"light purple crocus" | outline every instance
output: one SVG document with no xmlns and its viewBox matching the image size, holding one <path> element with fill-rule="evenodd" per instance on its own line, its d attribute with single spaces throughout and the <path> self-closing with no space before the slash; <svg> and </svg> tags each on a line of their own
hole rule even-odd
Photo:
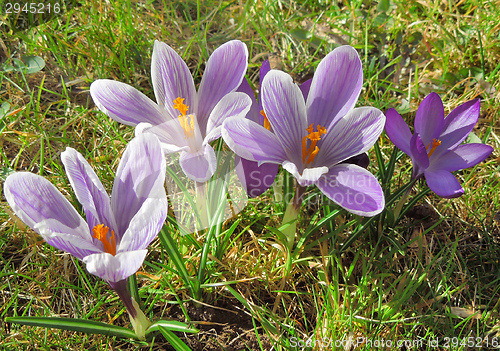
<svg viewBox="0 0 500 351">
<path fill-rule="evenodd" d="M 279 169 L 279 164 L 265 163 L 260 165 L 255 161 L 248 160 L 236 155 L 235 161 L 236 167 L 236 172 L 241 183 L 250 197 L 257 197 L 266 191 L 273 183 Z M 264 115 L 262 106 L 262 102 L 260 98 L 261 90 L 261 85 L 259 88 L 259 101 L 256 100 L 252 89 L 246 79 L 244 79 L 237 91 L 246 93 L 252 99 L 252 106 L 245 117 L 261 125 L 270 130 L 269 122 Z M 266 59 L 261 66 L 260 71 L 260 82 L 262 82 L 265 76 L 270 70 L 270 63 Z"/>
<path fill-rule="evenodd" d="M 124 302 L 139 337 L 144 336 L 144 316 L 127 291 L 126 278 L 135 273 L 141 266 L 147 253 L 147 247 L 160 231 L 166 218 L 168 203 L 164 187 L 166 163 L 159 141 L 155 136 L 140 135 L 131 141 L 123 154 L 117 170 L 110 199 L 104 187 L 94 171 L 80 153 L 69 147 L 61 155 L 70 183 L 85 212 L 86 222 L 66 198 L 51 182 L 41 176 L 26 172 L 18 172 L 11 175 L 5 181 L 4 190 L 7 201 L 17 216 L 32 229 L 43 237 L 49 245 L 69 253 L 84 262 L 88 271 L 108 282 Z"/>
<path fill-rule="evenodd" d="M 216 168 L 216 156 L 210 142 L 220 137 L 220 128 L 224 119 L 231 116 L 244 117 L 252 102 L 246 94 L 235 92 L 244 77 L 247 68 L 248 52 L 245 44 L 238 40 L 233 40 L 222 45 L 213 52 L 207 63 L 198 91 L 196 90 L 191 73 L 182 58 L 169 46 L 156 40 L 153 51 L 151 73 L 156 103 L 133 87 L 121 82 L 103 79 L 93 82 L 90 88 L 90 92 L 94 101 L 101 111 L 118 122 L 136 127 L 136 135 L 144 133 L 153 133 L 158 137 L 166 154 L 180 152 L 180 164 L 184 173 L 191 179 L 202 183 L 211 178 Z"/>
<path fill-rule="evenodd" d="M 248 119 L 229 118 L 224 121 L 222 135 L 229 147 L 241 157 L 259 162 L 281 164 L 287 170 L 294 175 L 301 187 L 315 184 L 330 199 L 350 212 L 364 216 L 374 216 L 383 210 L 385 202 L 382 190 L 375 177 L 368 170 L 353 164 L 340 163 L 371 148 L 383 130 L 386 117 L 378 109 L 370 107 L 353 108 L 361 91 L 363 75 L 361 62 L 356 51 L 351 46 L 342 46 L 329 53 L 319 64 L 310 86 L 306 101 L 302 92 L 289 75 L 281 71 L 271 70 L 264 78 L 261 97 L 264 111 L 273 132 Z"/>
<path fill-rule="evenodd" d="M 387 120 L 385 130 L 391 141 L 402 151 L 411 157 L 413 162 L 413 170 L 412 179 L 416 180 L 424 176 L 430 189 L 439 196 L 445 198 L 454 198 L 462 195 L 464 191 L 461 185 L 451 172 L 474 166 L 487 158 L 494 151 L 491 146 L 478 143 L 460 145 L 470 133 L 477 122 L 480 112 L 480 99 L 475 99 L 467 102 L 457 107 L 445 118 L 443 103 L 439 95 L 433 92 L 424 99 L 417 110 L 414 127 L 414 134 L 412 134 L 408 126 L 396 110 L 392 108 L 386 111 Z"/>
</svg>

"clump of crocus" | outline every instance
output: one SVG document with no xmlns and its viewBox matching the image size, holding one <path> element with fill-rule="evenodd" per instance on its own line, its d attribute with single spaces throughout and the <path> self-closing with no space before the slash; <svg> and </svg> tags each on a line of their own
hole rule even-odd
<svg viewBox="0 0 500 351">
<path fill-rule="evenodd" d="M 61 155 L 70 183 L 85 212 L 86 222 L 53 184 L 43 177 L 27 172 L 18 172 L 11 175 L 5 181 L 4 190 L 7 201 L 17 216 L 32 229 L 43 237 L 49 245 L 69 253 L 84 262 L 88 271 L 106 281 L 117 293 L 126 307 L 138 338 L 144 338 L 145 332 L 150 323 L 138 306 L 127 289 L 126 279 L 137 272 L 144 260 L 147 253 L 147 247 L 160 231 L 166 218 L 168 204 L 164 187 L 166 163 L 159 141 L 155 136 L 142 135 L 133 139 L 128 145 L 119 164 L 110 198 L 98 177 L 80 153 L 69 147 Z"/>
<path fill-rule="evenodd" d="M 250 197 L 257 197 L 266 191 L 273 183 L 279 169 L 279 164 L 265 163 L 260 165 L 255 161 L 248 160 L 236 155 L 235 161 L 236 167 L 236 172 L 241 183 Z M 259 88 L 259 101 L 256 100 L 252 89 L 246 79 L 244 79 L 237 91 L 243 92 L 250 96 L 252 100 L 252 106 L 245 117 L 261 125 L 270 130 L 270 124 L 266 117 L 262 107 L 262 99 L 260 99 L 261 91 L 261 85 Z M 270 63 L 266 59 L 261 66 L 260 71 L 260 82 L 262 82 L 265 76 L 270 70 Z"/>
<path fill-rule="evenodd" d="M 445 198 L 454 198 L 462 195 L 464 191 L 457 179 L 451 172 L 471 167 L 485 160 L 494 151 L 491 146 L 478 143 L 460 145 L 467 137 L 477 122 L 480 112 L 480 100 L 476 99 L 467 102 L 457 107 L 445 118 L 443 103 L 438 94 L 430 93 L 421 103 L 416 114 L 414 126 L 414 134 L 412 134 L 408 126 L 395 109 L 389 109 L 386 113 L 387 120 L 385 128 L 386 133 L 392 142 L 401 150 L 412 158 L 413 166 L 412 180 L 416 180 L 424 176 L 430 189 L 439 196 Z"/>
<path fill-rule="evenodd" d="M 136 134 L 153 133 L 158 137 L 166 154 L 180 152 L 180 164 L 184 173 L 192 180 L 203 183 L 212 177 L 215 171 L 217 162 L 215 152 L 209 143 L 220 137 L 221 124 L 227 117 L 244 117 L 251 104 L 250 98 L 245 94 L 235 92 L 244 78 L 248 63 L 248 53 L 246 45 L 237 39 L 222 45 L 213 52 L 207 63 L 198 91 L 196 90 L 192 75 L 183 59 L 170 46 L 155 40 L 153 52 L 151 72 L 154 91 L 157 104 L 136 89 L 124 83 L 104 79 L 93 82 L 89 90 L 94 101 L 101 111 L 118 122 L 136 127 Z"/>
<path fill-rule="evenodd" d="M 280 164 L 296 178 L 299 185 L 296 191 L 296 198 L 285 214 L 284 220 L 296 218 L 301 202 L 301 195 L 307 186 L 315 184 L 327 197 L 350 212 L 364 216 L 374 216 L 383 210 L 385 202 L 383 192 L 376 178 L 367 170 L 359 166 L 340 162 L 369 150 L 377 140 L 383 129 L 386 117 L 378 109 L 370 107 L 353 108 L 357 101 L 362 85 L 362 64 L 356 51 L 351 46 L 343 46 L 332 51 L 319 64 L 312 81 L 306 101 L 301 91 L 289 75 L 281 71 L 271 70 L 263 79 L 261 97 L 263 110 L 273 132 L 249 119 L 229 118 L 224 121 L 222 135 L 229 147 L 241 157 L 261 163 L 271 163 Z M 293 244 L 293 236 L 288 235 L 289 247 Z"/>
</svg>

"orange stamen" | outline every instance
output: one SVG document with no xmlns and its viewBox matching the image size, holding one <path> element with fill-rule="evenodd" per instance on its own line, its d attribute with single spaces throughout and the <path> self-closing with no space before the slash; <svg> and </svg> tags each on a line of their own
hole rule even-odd
<svg viewBox="0 0 500 351">
<path fill-rule="evenodd" d="M 439 145 L 441 145 L 441 141 L 437 139 L 434 138 L 432 142 L 427 145 L 426 150 L 430 147 L 431 143 L 432 144 L 432 148 L 431 149 L 428 153 L 428 157 L 431 157 L 434 152 Z"/>
<path fill-rule="evenodd" d="M 109 228 L 104 226 L 104 224 L 99 224 L 94 227 L 92 231 L 93 231 L 93 238 L 95 238 L 102 242 L 104 247 L 105 252 L 112 254 L 114 257 L 116 254 L 116 246 L 115 235 L 113 231 L 111 231 L 111 236 L 108 242 L 107 235 Z"/>
<path fill-rule="evenodd" d="M 313 124 L 311 123 L 309 127 L 305 129 L 309 134 L 303 138 L 302 143 L 302 159 L 304 164 L 308 164 L 314 161 L 314 159 L 318 153 L 319 149 L 316 145 L 319 140 L 321 140 L 321 136 L 327 133 L 326 128 L 319 125 L 317 125 L 317 132 L 314 132 Z M 307 147 L 307 138 L 311 141 L 308 149 Z"/>
<path fill-rule="evenodd" d="M 264 118 L 264 127 L 268 130 L 270 131 L 271 130 L 271 126 L 269 121 L 263 109 L 262 111 L 261 109 L 260 113 Z"/>
<path fill-rule="evenodd" d="M 173 108 L 177 110 L 181 113 L 178 117 L 179 118 L 179 122 L 184 132 L 186 138 L 194 137 L 194 127 L 195 123 L 193 114 L 186 116 L 186 112 L 188 111 L 189 107 L 183 103 L 184 99 L 179 97 L 173 100 Z"/>
</svg>

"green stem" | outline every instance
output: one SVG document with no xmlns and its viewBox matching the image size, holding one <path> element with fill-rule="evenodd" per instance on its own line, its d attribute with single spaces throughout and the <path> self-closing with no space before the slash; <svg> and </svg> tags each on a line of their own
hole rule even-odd
<svg viewBox="0 0 500 351">
<path fill-rule="evenodd" d="M 402 197 L 399 202 L 394 211 L 394 225 L 398 222 L 399 216 L 404 205 L 408 199 L 411 190 L 416 182 L 416 179 L 415 179 L 411 181 L 407 189 Z"/>
<path fill-rule="evenodd" d="M 196 182 L 196 208 L 198 216 L 197 217 L 199 220 L 196 227 L 199 228 L 198 231 L 208 228 L 209 224 L 207 203 L 206 182 L 200 183 L 202 182 Z"/>
<path fill-rule="evenodd" d="M 284 215 L 282 225 L 289 224 L 287 227 L 282 230 L 282 232 L 285 236 L 287 240 L 285 244 L 286 244 L 290 254 L 292 251 L 295 239 L 297 221 L 306 187 L 298 185 L 296 188 L 295 193 L 293 199 L 289 202 L 286 210 Z"/>
</svg>

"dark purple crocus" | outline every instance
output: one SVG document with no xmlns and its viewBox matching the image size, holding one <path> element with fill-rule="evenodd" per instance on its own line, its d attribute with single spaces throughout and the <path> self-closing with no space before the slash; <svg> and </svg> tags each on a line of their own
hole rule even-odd
<svg viewBox="0 0 500 351">
<path fill-rule="evenodd" d="M 263 80 L 261 98 L 264 112 L 269 122 L 273 132 L 248 119 L 228 118 L 223 123 L 222 136 L 230 148 L 241 157 L 262 163 L 282 164 L 284 168 L 294 175 L 301 187 L 315 184 L 330 199 L 350 212 L 364 216 L 374 216 L 383 210 L 385 203 L 383 192 L 376 178 L 367 170 L 354 164 L 340 163 L 350 158 L 363 153 L 371 148 L 383 130 L 386 117 L 378 109 L 370 107 L 353 108 L 357 101 L 361 90 L 363 77 L 361 61 L 355 49 L 349 46 L 342 46 L 329 53 L 319 64 L 311 83 L 307 99 L 289 75 L 280 71 L 270 70 Z"/>
<path fill-rule="evenodd" d="M 430 189 L 439 196 L 445 198 L 454 198 L 462 195 L 464 191 L 461 185 L 451 172 L 474 166 L 487 158 L 494 151 L 491 146 L 477 143 L 460 145 L 470 133 L 477 122 L 480 112 L 480 99 L 475 99 L 467 102 L 457 107 L 445 118 L 443 104 L 438 94 L 430 93 L 421 103 L 416 114 L 413 135 L 403 119 L 395 109 L 391 108 L 386 113 L 387 120 L 385 128 L 386 133 L 392 142 L 401 150 L 412 158 L 413 166 L 412 180 L 416 180 L 424 176 Z"/>
<path fill-rule="evenodd" d="M 236 172 L 240 181 L 245 189 L 249 197 L 257 197 L 266 191 L 273 183 L 279 169 L 279 164 L 265 163 L 260 165 L 255 161 L 248 160 L 236 155 L 235 161 L 236 167 Z M 246 93 L 252 100 L 252 104 L 246 116 L 248 119 L 253 121 L 270 130 L 270 126 L 269 122 L 265 116 L 262 106 L 262 102 L 260 98 L 261 89 L 259 86 L 259 103 L 255 98 L 253 91 L 246 79 L 244 79 L 237 91 Z M 270 70 L 270 63 L 266 59 L 261 66 L 260 71 L 260 82 L 262 82 L 265 76 Z"/>
<path fill-rule="evenodd" d="M 118 122 L 136 127 L 136 135 L 143 133 L 153 133 L 158 137 L 166 154 L 180 152 L 179 161 L 183 171 L 190 179 L 202 183 L 211 178 L 215 171 L 217 163 L 215 152 L 209 143 L 221 136 L 220 130 L 223 120 L 228 117 L 244 117 L 252 102 L 246 94 L 235 92 L 243 80 L 247 69 L 248 53 L 246 45 L 238 40 L 232 40 L 218 47 L 209 58 L 199 87 L 197 91 L 189 68 L 179 55 L 170 47 L 164 43 L 155 40 L 153 52 L 151 72 L 153 87 L 157 104 L 136 89 L 124 83 L 103 79 L 93 82 L 90 88 L 90 92 L 94 101 L 101 111 Z"/>
<path fill-rule="evenodd" d="M 70 183 L 85 212 L 86 222 L 66 198 L 53 184 L 43 177 L 27 172 L 18 172 L 11 175 L 5 181 L 4 190 L 7 201 L 17 216 L 32 229 L 43 237 L 49 245 L 69 253 L 84 262 L 88 271 L 106 281 L 118 294 L 126 306 L 136 333 L 142 339 L 149 322 L 127 290 L 126 279 L 140 268 L 147 254 L 147 247 L 160 231 L 167 216 L 168 204 L 164 187 L 166 168 L 166 162 L 158 139 L 154 136 L 140 135 L 129 142 L 119 164 L 110 198 L 96 174 L 83 156 L 74 149 L 68 147 L 61 155 Z"/>
</svg>

